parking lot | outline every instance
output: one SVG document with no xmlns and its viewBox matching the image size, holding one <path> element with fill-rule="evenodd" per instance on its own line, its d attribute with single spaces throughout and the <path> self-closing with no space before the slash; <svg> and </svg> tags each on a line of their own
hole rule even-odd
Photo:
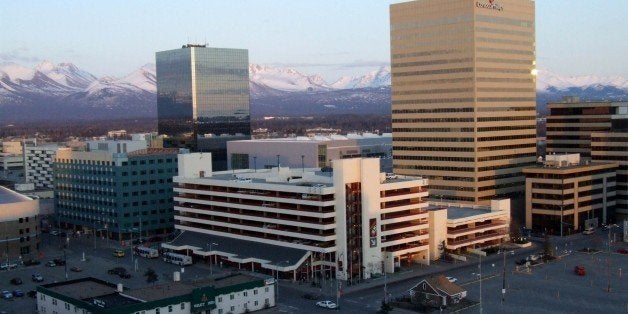
<svg viewBox="0 0 628 314">
<path fill-rule="evenodd" d="M 166 263 L 159 259 L 137 258 L 137 272 L 135 268 L 135 263 L 132 259 L 129 247 L 124 248 L 119 246 L 117 242 L 97 239 L 95 243 L 93 238 L 70 238 L 68 247 L 65 251 L 66 266 L 49 267 L 44 264 L 54 259 L 63 259 L 64 251 L 60 248 L 67 239 L 62 237 L 42 234 L 42 254 L 40 258 L 41 264 L 32 266 L 19 266 L 14 269 L 0 271 L 0 291 L 19 289 L 25 293 L 35 289 L 36 285 L 64 281 L 66 277 L 70 280 L 90 276 L 116 283 L 122 283 L 125 287 L 136 288 L 147 286 L 146 279 L 143 275 L 148 268 L 155 270 L 158 276 L 158 283 L 165 282 L 172 280 L 174 272 L 183 270 L 180 266 Z M 35 299 L 25 296 L 8 299 L 0 299 L 0 310 L 10 313 L 35 313 Z M 208 265 L 201 264 L 186 267 L 181 274 L 181 280 L 192 280 L 197 278 L 206 277 L 209 273 Z M 114 274 L 108 274 L 108 270 L 117 267 L 124 267 L 132 278 L 123 278 Z M 216 277 L 232 271 L 215 266 L 212 271 Z M 43 277 L 44 281 L 40 283 L 33 282 L 31 278 L 33 274 L 39 274 Z M 113 252 L 117 249 L 122 249 L 126 252 L 124 257 L 114 257 Z M 12 278 L 19 278 L 24 282 L 20 285 L 12 285 L 10 282 Z M 72 271 L 72 267 L 78 267 L 82 270 L 78 272 Z"/>
</svg>

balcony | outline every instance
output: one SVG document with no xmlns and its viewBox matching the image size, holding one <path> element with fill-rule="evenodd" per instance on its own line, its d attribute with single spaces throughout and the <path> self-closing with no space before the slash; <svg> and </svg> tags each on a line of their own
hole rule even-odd
<svg viewBox="0 0 628 314">
<path fill-rule="evenodd" d="M 508 231 L 502 230 L 503 231 L 491 232 L 485 233 L 477 236 L 460 239 L 448 240 L 447 243 L 447 249 L 457 249 L 461 247 L 469 246 L 473 244 L 483 243 L 489 240 L 495 240 L 503 238 L 508 236 Z"/>
</svg>

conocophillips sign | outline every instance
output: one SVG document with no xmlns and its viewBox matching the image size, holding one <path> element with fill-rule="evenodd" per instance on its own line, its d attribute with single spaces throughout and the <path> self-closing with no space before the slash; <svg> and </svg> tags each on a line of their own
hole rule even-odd
<svg viewBox="0 0 628 314">
<path fill-rule="evenodd" d="M 494 3 L 494 0 L 489 0 L 489 2 L 481 2 L 477 1 L 476 3 L 476 7 L 480 8 L 491 9 L 501 11 L 503 11 L 503 7 L 499 4 L 498 3 Z"/>
</svg>

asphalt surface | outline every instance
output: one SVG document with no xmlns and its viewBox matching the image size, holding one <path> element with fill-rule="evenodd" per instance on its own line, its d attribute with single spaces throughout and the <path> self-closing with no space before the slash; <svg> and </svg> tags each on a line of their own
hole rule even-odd
<svg viewBox="0 0 628 314">
<path fill-rule="evenodd" d="M 479 259 L 470 255 L 468 262 L 450 263 L 436 262 L 429 266 L 416 265 L 404 268 L 397 273 L 351 286 L 342 286 L 342 293 L 339 299 L 340 313 L 374 313 L 380 308 L 384 293 L 384 283 L 391 299 L 407 294 L 408 290 L 424 278 L 437 274 L 456 277 L 459 284 L 468 291 L 468 299 L 476 304 L 460 313 L 628 313 L 628 281 L 625 273 L 628 268 L 628 255 L 616 254 L 616 249 L 628 247 L 627 243 L 612 243 L 608 253 L 607 235 L 599 231 L 593 236 L 573 235 L 562 239 L 552 238 L 555 249 L 561 258 L 551 263 L 532 266 L 530 273 L 515 272 L 515 261 L 542 250 L 543 242 L 536 242 L 533 247 L 508 251 L 506 255 L 506 292 L 502 303 L 503 255 L 493 255 L 482 259 L 481 308 L 480 301 Z M 159 283 L 171 281 L 175 271 L 182 271 L 181 267 L 166 263 L 159 259 L 137 258 L 137 270 L 130 254 L 130 248 L 126 247 L 126 257 L 114 258 L 112 251 L 121 247 L 115 242 L 102 239 L 70 238 L 65 254 L 67 262 L 67 279 L 91 276 L 115 283 L 121 283 L 130 288 L 138 288 L 147 285 L 143 273 L 150 267 L 159 275 Z M 66 267 L 44 267 L 46 261 L 63 257 L 64 253 L 60 248 L 67 242 L 66 238 L 43 234 L 41 265 L 22 267 L 16 269 L 0 271 L 0 290 L 21 289 L 26 293 L 38 284 L 31 281 L 31 274 L 38 273 L 43 276 L 46 283 L 66 280 Z M 333 280 L 324 280 L 319 287 L 308 283 L 279 282 L 278 306 L 260 313 L 321 313 L 334 311 L 320 308 L 315 305 L 316 301 L 303 298 L 305 294 L 320 295 L 320 299 L 336 301 L 338 284 Z M 181 280 L 191 280 L 226 274 L 236 270 L 201 264 L 185 267 L 181 275 Z M 9 313 L 35 313 L 35 300 L 26 296 L 9 300 L 0 299 L 0 309 Z M 122 279 L 115 275 L 108 275 L 107 270 L 114 267 L 125 267 L 133 276 L 129 279 Z M 587 273 L 584 277 L 575 275 L 572 269 L 577 265 L 585 266 Z M 22 278 L 23 284 L 18 286 L 10 285 L 9 280 L 15 277 Z M 76 272 L 69 271 L 72 266 L 79 266 L 84 271 Z M 595 248 L 594 252 L 578 252 L 585 247 Z M 396 309 L 392 313 L 410 312 Z"/>
</svg>

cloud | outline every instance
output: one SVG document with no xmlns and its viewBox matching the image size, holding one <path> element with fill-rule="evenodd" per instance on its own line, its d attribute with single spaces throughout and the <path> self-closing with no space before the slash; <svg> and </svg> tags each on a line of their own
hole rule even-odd
<svg viewBox="0 0 628 314">
<path fill-rule="evenodd" d="M 25 47 L 19 47 L 8 51 L 4 51 L 0 52 L 0 61 L 8 62 L 29 63 L 34 63 L 43 61 L 43 59 L 29 55 L 29 49 Z"/>
</svg>

